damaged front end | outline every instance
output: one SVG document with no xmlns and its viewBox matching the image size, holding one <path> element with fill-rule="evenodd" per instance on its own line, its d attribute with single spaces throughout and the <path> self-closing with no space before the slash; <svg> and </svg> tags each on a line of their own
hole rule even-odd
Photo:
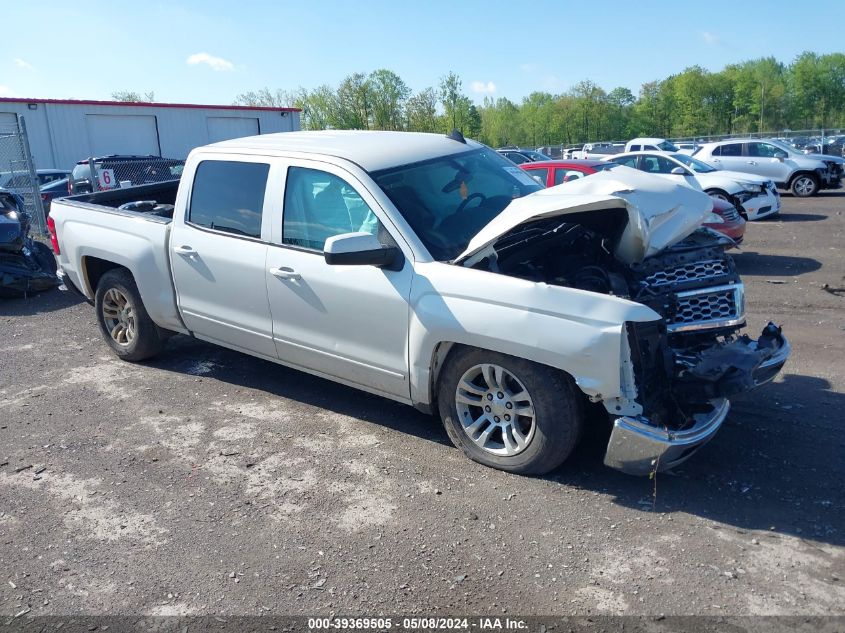
<svg viewBox="0 0 845 633">
<path fill-rule="evenodd" d="M 744 286 L 727 249 L 733 242 L 706 228 L 686 228 L 698 208 L 704 209 L 710 199 L 680 191 L 655 193 L 649 181 L 632 181 L 630 188 L 611 191 L 610 175 L 602 186 L 599 175 L 584 179 L 577 193 L 615 196 L 621 204 L 580 199 L 565 211 L 552 213 L 550 200 L 543 201 L 544 213 L 531 216 L 526 210 L 520 223 L 513 222 L 494 239 L 478 246 L 461 262 L 465 265 L 537 282 L 617 296 L 650 307 L 662 319 L 624 324 L 619 395 L 591 397 L 593 401 L 602 403 L 614 421 L 605 459 L 607 465 L 631 474 L 646 474 L 679 465 L 715 435 L 730 410 L 729 398 L 772 380 L 787 361 L 791 349 L 779 326 L 769 323 L 756 340 L 740 332 L 746 324 Z M 559 190 L 576 191 L 564 184 Z"/>
<path fill-rule="evenodd" d="M 662 321 L 643 323 L 628 323 L 626 332 L 637 402 L 643 407 L 639 415 L 616 416 L 605 459 L 607 465 L 631 474 L 641 474 L 668 469 L 681 463 L 713 437 L 728 414 L 730 397 L 748 391 L 774 379 L 789 357 L 791 348 L 780 327 L 770 322 L 756 340 L 738 331 L 745 325 L 744 288 L 732 260 L 718 239 L 700 230 L 665 251 L 630 268 L 633 279 L 631 299 L 646 304 L 664 317 Z"/>
</svg>

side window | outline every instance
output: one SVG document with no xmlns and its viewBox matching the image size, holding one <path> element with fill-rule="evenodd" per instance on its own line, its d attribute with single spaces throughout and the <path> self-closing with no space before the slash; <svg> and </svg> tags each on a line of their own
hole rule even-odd
<svg viewBox="0 0 845 633">
<path fill-rule="evenodd" d="M 623 157 L 611 159 L 613 163 L 614 162 L 618 164 L 637 169 L 637 161 L 640 156 L 627 156 Z"/>
<path fill-rule="evenodd" d="M 646 172 L 658 174 L 670 174 L 673 168 L 677 166 L 663 156 L 651 155 L 643 156 L 642 170 Z"/>
<path fill-rule="evenodd" d="M 554 184 L 556 185 L 561 184 L 565 182 L 570 182 L 582 178 L 585 174 L 579 171 L 575 170 L 561 169 L 555 170 L 555 175 Z"/>
<path fill-rule="evenodd" d="M 374 213 L 358 193 L 343 179 L 327 172 L 301 167 L 289 167 L 284 202 L 282 243 L 322 251 L 326 240 L 332 236 L 353 232 L 365 232 L 379 237 L 382 241 L 389 240 Z"/>
<path fill-rule="evenodd" d="M 642 147 L 641 145 L 637 144 L 633 145 L 632 144 L 629 151 L 641 151 Z"/>
<path fill-rule="evenodd" d="M 747 143 L 748 154 L 749 156 L 764 157 L 774 157 L 779 150 L 774 146 L 766 143 L 758 142 Z"/>
<path fill-rule="evenodd" d="M 742 156 L 742 143 L 730 143 L 732 144 L 721 145 L 721 151 L 718 155 L 726 157 L 737 156 Z"/>
<path fill-rule="evenodd" d="M 548 176 L 548 168 L 534 168 L 526 170 L 528 174 L 540 184 L 544 187 L 546 187 Z"/>
<path fill-rule="evenodd" d="M 198 165 L 193 184 L 188 218 L 188 222 L 197 226 L 260 239 L 262 215 L 269 168 L 269 164 L 245 162 L 206 160 Z"/>
</svg>

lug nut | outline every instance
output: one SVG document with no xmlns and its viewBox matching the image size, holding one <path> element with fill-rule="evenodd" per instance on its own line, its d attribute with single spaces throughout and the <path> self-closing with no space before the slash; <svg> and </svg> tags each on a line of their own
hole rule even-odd
<svg viewBox="0 0 845 633">
<path fill-rule="evenodd" d="M 493 398 L 493 395 L 490 393 L 487 394 L 487 399 L 490 400 L 494 399 Z"/>
<path fill-rule="evenodd" d="M 505 396 L 504 395 L 502 392 L 498 392 L 497 395 L 498 398 L 501 399 Z"/>
<path fill-rule="evenodd" d="M 485 412 L 489 412 L 491 411 L 491 407 L 489 405 L 485 406 Z"/>
<path fill-rule="evenodd" d="M 511 409 L 513 408 L 513 404 L 511 402 L 507 402 L 505 406 L 506 406 L 507 409 Z"/>
<path fill-rule="evenodd" d="M 500 418 L 498 416 L 494 416 L 494 421 L 498 423 L 499 421 L 500 423 Z"/>
<path fill-rule="evenodd" d="M 504 417 L 505 421 L 509 421 L 511 420 L 511 416 L 509 414 L 505 414 Z"/>
</svg>

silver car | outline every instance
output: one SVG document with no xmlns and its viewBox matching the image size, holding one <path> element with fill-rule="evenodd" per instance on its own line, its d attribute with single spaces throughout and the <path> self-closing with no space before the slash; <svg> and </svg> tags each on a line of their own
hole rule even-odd
<svg viewBox="0 0 845 633">
<path fill-rule="evenodd" d="M 812 154 L 808 155 L 781 141 L 774 139 L 733 139 L 705 144 L 694 154 L 698 159 L 708 163 L 719 169 L 755 174 L 773 180 L 779 189 L 790 190 L 796 197 L 807 197 L 815 195 L 820 189 L 836 189 L 841 187 L 844 159 L 832 156 Z"/>
</svg>

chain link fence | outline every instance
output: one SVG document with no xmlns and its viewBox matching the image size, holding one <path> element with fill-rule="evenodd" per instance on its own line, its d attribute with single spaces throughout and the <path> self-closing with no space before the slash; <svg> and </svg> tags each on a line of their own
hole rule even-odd
<svg viewBox="0 0 845 633">
<path fill-rule="evenodd" d="M 25 122 L 23 116 L 18 116 L 15 123 L 7 124 L 0 124 L 0 187 L 12 192 L 22 199 L 25 211 L 31 216 L 32 228 L 42 235 L 47 235 L 47 230 L 45 216 L 40 192 L 39 181 L 27 138 Z"/>
<path fill-rule="evenodd" d="M 163 158 L 155 156 L 118 156 L 91 158 L 77 165 L 73 171 L 71 186 L 72 193 L 88 193 L 167 181 L 181 178 L 185 160 Z"/>
<path fill-rule="evenodd" d="M 755 132 L 712 135 L 703 135 L 683 137 L 672 137 L 668 139 L 672 142 L 695 146 L 709 142 L 739 138 L 771 138 L 780 139 L 794 145 L 797 149 L 810 153 L 821 153 L 837 156 L 845 156 L 845 129 L 834 128 L 832 129 L 817 129 L 795 130 L 788 129 L 776 130 L 760 133 Z M 535 149 L 553 158 L 558 159 L 562 158 L 567 159 L 571 157 L 573 153 L 581 150 L 585 143 L 577 144 L 556 144 L 539 147 Z M 593 145 L 613 144 L 620 152 L 626 141 L 602 141 L 589 143 Z"/>
</svg>

